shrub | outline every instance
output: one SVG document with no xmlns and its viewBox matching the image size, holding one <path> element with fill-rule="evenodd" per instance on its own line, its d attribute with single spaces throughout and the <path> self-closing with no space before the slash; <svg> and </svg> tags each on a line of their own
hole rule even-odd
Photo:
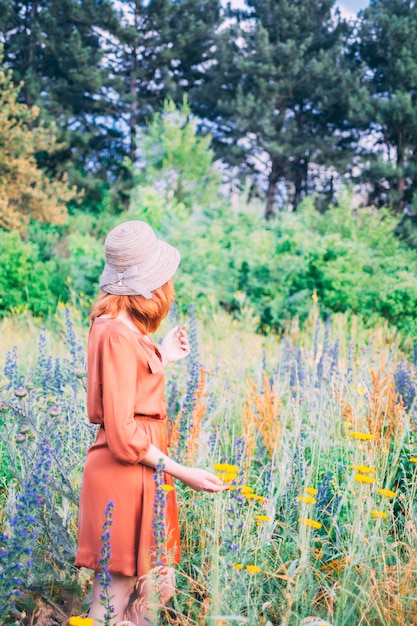
<svg viewBox="0 0 417 626">
<path fill-rule="evenodd" d="M 35 315 L 46 315 L 55 309 L 61 294 L 54 289 L 54 278 L 57 267 L 56 258 L 43 262 L 39 259 L 39 251 L 37 246 L 31 243 L 23 241 L 18 233 L 13 232 L 0 231 L 0 315 L 13 310 L 18 311 L 28 307 Z"/>
<path fill-rule="evenodd" d="M 417 335 L 415 313 L 417 302 L 417 255 L 394 237 L 396 220 L 383 211 L 375 211 L 371 208 L 354 211 L 350 208 L 350 197 L 346 195 L 337 207 L 332 207 L 322 215 L 314 210 L 311 200 L 304 201 L 298 213 L 280 213 L 275 220 L 265 223 L 252 207 L 243 206 L 237 214 L 228 207 L 223 207 L 221 215 L 213 219 L 201 213 L 187 220 L 187 229 L 179 222 L 172 224 L 167 238 L 178 246 L 182 254 L 182 262 L 177 280 L 178 291 L 183 302 L 195 301 L 200 307 L 215 303 L 238 315 L 246 307 L 250 306 L 259 319 L 258 329 L 263 332 L 282 332 L 290 320 L 296 316 L 304 323 L 311 309 L 311 299 L 317 295 L 324 317 L 333 312 L 349 312 L 360 316 L 369 324 L 384 319 L 402 331 L 404 337 Z"/>
</svg>

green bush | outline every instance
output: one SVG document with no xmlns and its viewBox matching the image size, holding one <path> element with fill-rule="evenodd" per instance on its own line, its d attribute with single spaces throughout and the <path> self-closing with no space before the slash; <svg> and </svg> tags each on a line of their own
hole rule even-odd
<svg viewBox="0 0 417 626">
<path fill-rule="evenodd" d="M 331 207 L 323 215 L 315 211 L 311 200 L 306 200 L 297 213 L 280 213 L 275 220 L 266 223 L 253 207 L 244 206 L 236 213 L 226 206 L 213 217 L 201 214 L 191 216 L 186 225 L 180 222 L 172 223 L 167 238 L 181 249 L 182 261 L 176 284 L 180 299 L 187 307 L 191 300 L 202 307 L 210 303 L 220 304 L 232 313 L 238 314 L 246 307 L 251 307 L 259 320 L 258 329 L 263 332 L 281 332 L 289 320 L 297 315 L 303 323 L 311 309 L 312 298 L 316 292 L 324 316 L 334 312 L 350 312 L 360 316 L 370 325 L 377 319 L 386 320 L 407 335 L 417 336 L 415 313 L 417 302 L 417 255 L 394 236 L 397 221 L 386 212 L 371 209 L 351 210 L 349 195 L 344 194 L 338 207 Z"/>
<path fill-rule="evenodd" d="M 0 231 L 0 314 L 12 311 L 19 311 L 28 308 L 36 315 L 47 315 L 51 310 L 55 310 L 58 301 L 61 295 L 57 286 L 54 282 L 57 266 L 57 259 L 52 259 L 42 262 L 39 257 L 39 249 L 37 245 L 23 241 L 17 232 Z M 66 295 L 62 294 L 64 300 Z"/>
<path fill-rule="evenodd" d="M 296 315 L 302 324 L 310 314 L 314 293 L 319 298 L 321 312 L 326 316 L 333 312 L 351 313 L 362 317 L 369 326 L 382 319 L 400 330 L 404 338 L 417 336 L 416 306 L 417 302 L 417 253 L 394 236 L 397 220 L 385 212 L 370 208 L 353 211 L 348 193 L 342 196 L 338 207 L 330 207 L 323 215 L 314 209 L 312 200 L 306 200 L 296 213 L 281 212 L 273 221 L 265 222 L 258 207 L 242 202 L 238 210 L 219 197 L 211 211 L 195 209 L 188 217 L 164 213 L 158 190 L 148 196 L 146 211 L 137 203 L 129 213 L 121 215 L 107 214 L 100 217 L 84 214 L 73 215 L 63 231 L 38 226 L 31 233 L 32 243 L 23 242 L 16 233 L 0 232 L 0 312 L 28 308 L 36 315 L 44 315 L 54 309 L 58 301 L 74 302 L 86 311 L 94 298 L 104 260 L 103 247 L 104 236 L 115 224 L 126 219 L 149 219 L 155 207 L 158 224 L 153 224 L 163 238 L 179 248 L 183 259 L 175 281 L 179 307 L 185 313 L 191 303 L 208 316 L 220 306 L 234 315 L 241 316 L 250 311 L 259 332 L 281 332 Z"/>
</svg>

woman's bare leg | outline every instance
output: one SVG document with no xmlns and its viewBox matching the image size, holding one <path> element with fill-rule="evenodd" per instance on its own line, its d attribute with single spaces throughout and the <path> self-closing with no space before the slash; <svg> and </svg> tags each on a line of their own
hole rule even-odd
<svg viewBox="0 0 417 626">
<path fill-rule="evenodd" d="M 107 594 L 110 598 L 110 604 L 113 608 L 112 619 L 111 624 L 116 626 L 118 622 L 123 620 L 136 579 L 134 578 L 117 575 L 112 575 Z M 88 616 L 94 620 L 94 626 L 98 626 L 104 623 L 106 611 L 102 598 L 103 588 L 96 573 L 93 580 L 93 601 Z"/>
<path fill-rule="evenodd" d="M 136 626 L 150 626 L 154 621 L 154 614 L 157 609 L 165 604 L 173 595 L 175 588 L 174 578 L 175 572 L 173 568 L 165 567 L 158 567 L 151 570 L 147 577 L 138 582 L 135 592 L 135 597 L 133 601 L 129 606 L 126 615 L 129 620 Z"/>
<path fill-rule="evenodd" d="M 136 626 L 151 626 L 153 622 L 152 613 L 149 608 L 149 596 L 148 592 L 149 590 L 146 577 L 142 577 L 141 579 L 137 579 L 136 586 L 134 590 L 134 595 L 131 596 L 131 602 L 128 607 L 126 614 L 126 617 L 130 622 Z"/>
</svg>

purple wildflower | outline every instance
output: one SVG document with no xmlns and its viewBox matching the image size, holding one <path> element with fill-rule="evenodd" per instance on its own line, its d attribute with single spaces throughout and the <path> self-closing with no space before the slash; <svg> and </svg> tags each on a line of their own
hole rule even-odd
<svg viewBox="0 0 417 626">
<path fill-rule="evenodd" d="M 114 607 L 111 605 L 110 586 L 112 577 L 109 571 L 109 567 L 111 556 L 111 529 L 113 522 L 114 503 L 112 501 L 108 501 L 105 511 L 105 518 L 102 529 L 103 533 L 101 537 L 102 546 L 101 549 L 99 562 L 101 568 L 98 576 L 102 589 L 100 598 L 106 611 L 104 618 L 104 622 L 105 626 L 109 626 L 111 622 L 114 611 Z"/>
</svg>

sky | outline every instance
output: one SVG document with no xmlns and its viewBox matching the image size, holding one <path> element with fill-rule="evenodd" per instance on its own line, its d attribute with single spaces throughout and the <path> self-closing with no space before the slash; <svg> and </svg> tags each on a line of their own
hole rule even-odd
<svg viewBox="0 0 417 626">
<path fill-rule="evenodd" d="M 336 4 L 340 7 L 341 12 L 344 17 L 356 17 L 358 11 L 367 7 L 369 3 L 369 0 L 337 0 Z"/>
<path fill-rule="evenodd" d="M 369 3 L 369 0 L 336 0 L 336 4 L 340 9 L 343 17 L 348 18 L 356 18 L 358 11 L 367 7 Z M 245 5 L 244 0 L 230 0 L 231 5 L 235 7 L 240 7 Z"/>
</svg>

